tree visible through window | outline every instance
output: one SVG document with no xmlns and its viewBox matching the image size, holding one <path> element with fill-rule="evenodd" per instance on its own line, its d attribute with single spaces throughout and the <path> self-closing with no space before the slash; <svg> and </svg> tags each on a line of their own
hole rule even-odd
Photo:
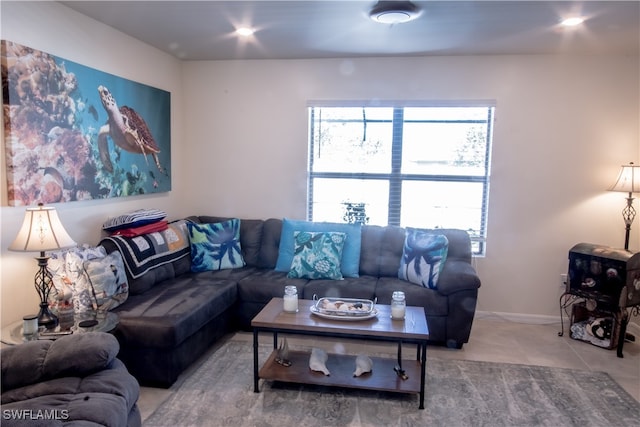
<svg viewBox="0 0 640 427">
<path fill-rule="evenodd" d="M 474 254 L 484 254 L 486 238 L 486 226 L 490 169 L 490 152 L 494 105 L 394 106 L 385 107 L 345 106 L 333 105 L 310 106 L 309 111 L 310 123 L 308 197 L 308 220 L 344 222 L 426 228 L 457 228 L 467 230 L 472 238 Z"/>
</svg>

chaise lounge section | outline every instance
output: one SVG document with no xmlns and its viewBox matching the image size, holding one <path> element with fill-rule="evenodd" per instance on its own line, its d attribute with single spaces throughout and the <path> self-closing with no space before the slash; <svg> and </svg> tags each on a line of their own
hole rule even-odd
<svg viewBox="0 0 640 427">
<path fill-rule="evenodd" d="M 179 374 L 223 335 L 235 330 L 250 330 L 250 320 L 274 297 L 282 297 L 285 285 L 296 285 L 300 298 L 311 299 L 315 296 L 370 299 L 382 304 L 390 304 L 392 291 L 404 291 L 408 305 L 424 307 L 430 331 L 431 343 L 459 349 L 468 341 L 473 321 L 480 282 L 472 263 L 470 238 L 465 231 L 452 229 L 424 230 L 429 233 L 446 236 L 448 249 L 435 290 L 397 278 L 408 230 L 400 227 L 364 225 L 358 227 L 359 246 L 355 277 L 345 277 L 341 280 L 312 279 L 287 277 L 287 271 L 278 271 L 283 229 L 290 230 L 287 220 L 271 218 L 266 220 L 240 219 L 239 236 L 244 266 L 210 271 L 191 272 L 192 260 L 188 255 L 174 260 L 168 259 L 135 278 L 127 267 L 129 279 L 129 299 L 114 310 L 121 318 L 115 334 L 121 345 L 119 356 L 133 375 L 143 384 L 168 386 L 176 380 Z M 215 216 L 192 216 L 185 219 L 196 224 L 218 224 L 232 218 Z M 127 257 L 122 246 L 107 238 L 100 242 L 108 252 L 120 250 L 126 263 Z M 326 223 L 306 223 L 310 227 L 331 227 Z"/>
</svg>

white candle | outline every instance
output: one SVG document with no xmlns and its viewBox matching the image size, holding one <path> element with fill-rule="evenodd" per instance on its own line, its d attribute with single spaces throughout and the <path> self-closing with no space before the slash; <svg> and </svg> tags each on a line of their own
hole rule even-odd
<svg viewBox="0 0 640 427">
<path fill-rule="evenodd" d="M 405 318 L 405 307 L 403 306 L 392 306 L 391 309 L 391 315 L 392 319 L 401 320 Z"/>
<path fill-rule="evenodd" d="M 284 298 L 284 311 L 289 312 L 297 312 L 298 310 L 298 300 L 297 295 L 285 295 Z"/>
<path fill-rule="evenodd" d="M 36 315 L 29 315 L 23 317 L 23 334 L 26 335 L 31 335 L 35 334 L 38 330 L 38 320 Z"/>
</svg>

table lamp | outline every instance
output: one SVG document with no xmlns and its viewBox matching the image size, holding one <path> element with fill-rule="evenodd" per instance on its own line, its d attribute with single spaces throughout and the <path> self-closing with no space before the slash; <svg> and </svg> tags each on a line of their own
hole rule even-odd
<svg viewBox="0 0 640 427">
<path fill-rule="evenodd" d="M 629 165 L 623 165 L 618 177 L 614 185 L 607 190 L 612 191 L 624 192 L 628 193 L 627 204 L 622 213 L 625 224 L 626 231 L 625 236 L 625 244 L 624 249 L 628 250 L 631 225 L 637 213 L 633 207 L 633 193 L 637 193 L 640 192 L 640 167 L 631 162 Z"/>
<path fill-rule="evenodd" d="M 39 270 L 35 276 L 35 287 L 40 299 L 40 310 L 38 316 L 38 325 L 53 329 L 58 323 L 58 318 L 49 310 L 48 301 L 53 284 L 52 277 L 47 268 L 48 257 L 45 252 L 77 245 L 68 234 L 61 223 L 54 207 L 45 207 L 40 203 L 37 208 L 27 208 L 22 226 L 14 242 L 10 246 L 8 250 L 28 252 L 40 252 L 40 256 L 35 258 L 38 262 Z"/>
</svg>

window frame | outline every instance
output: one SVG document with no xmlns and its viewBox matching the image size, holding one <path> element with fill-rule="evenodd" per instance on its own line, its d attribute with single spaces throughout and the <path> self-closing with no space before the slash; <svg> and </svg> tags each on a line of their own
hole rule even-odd
<svg viewBox="0 0 640 427">
<path fill-rule="evenodd" d="M 475 101 L 420 102 L 422 101 L 379 103 L 371 106 L 369 102 L 349 101 L 309 101 L 308 106 L 308 125 L 309 130 L 308 143 L 307 194 L 307 219 L 313 221 L 314 198 L 314 179 L 383 180 L 389 182 L 388 207 L 388 225 L 401 226 L 402 183 L 409 181 L 432 182 L 451 182 L 478 183 L 482 185 L 482 195 L 479 236 L 467 229 L 472 241 L 472 255 L 477 256 L 484 256 L 486 252 L 487 228 L 492 147 L 496 105 L 495 101 Z M 393 108 L 391 154 L 391 168 L 388 173 L 346 172 L 322 172 L 314 171 L 315 140 L 314 135 L 315 113 L 318 108 L 350 108 L 370 108 L 374 107 Z M 484 175 L 477 175 L 402 173 L 403 128 L 405 123 L 425 123 L 481 123 L 486 125 L 486 145 L 484 155 Z M 486 108 L 487 112 L 486 120 L 404 120 L 404 110 L 411 107 L 426 108 Z M 366 127 L 367 119 L 361 121 Z"/>
</svg>

